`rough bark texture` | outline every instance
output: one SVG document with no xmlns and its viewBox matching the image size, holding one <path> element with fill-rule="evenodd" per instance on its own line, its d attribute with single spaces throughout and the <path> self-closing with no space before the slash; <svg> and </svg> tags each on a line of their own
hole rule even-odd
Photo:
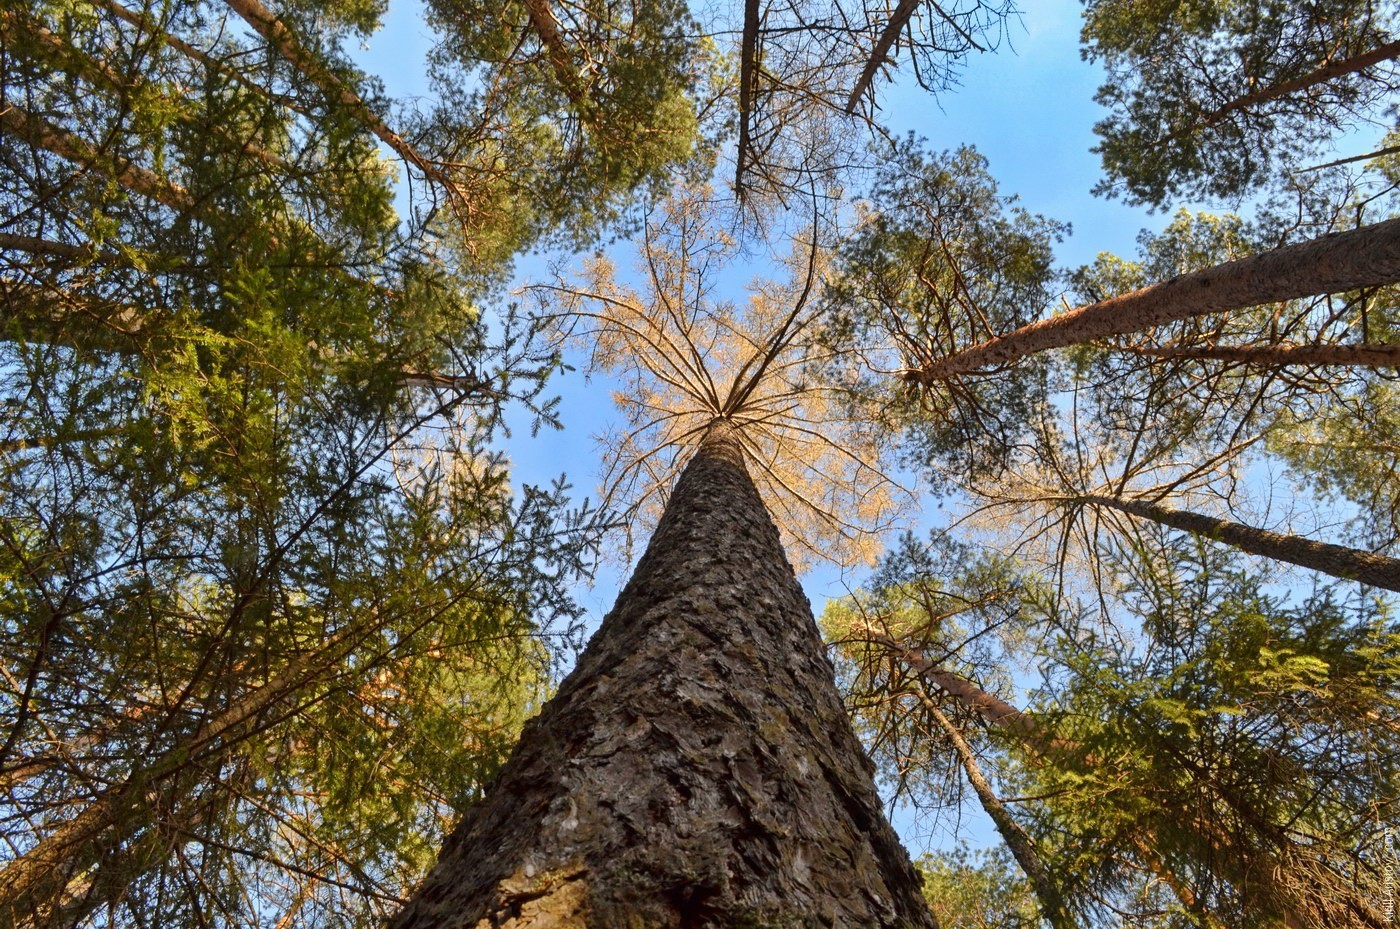
<svg viewBox="0 0 1400 929">
<path fill-rule="evenodd" d="M 533 927 L 932 927 L 916 873 L 881 811 L 868 762 L 844 713 L 809 606 L 780 547 L 779 537 L 744 467 L 737 437 L 726 422 L 716 422 L 682 476 L 646 553 L 572 674 L 524 733 L 514 754 L 483 801 L 469 810 L 420 890 L 392 924 L 393 929 Z"/>
<path fill-rule="evenodd" d="M 1090 496 L 1082 499 L 1084 503 L 1113 509 L 1231 545 L 1244 551 L 1307 568 L 1341 578 L 1354 580 L 1393 591 L 1400 591 L 1400 560 L 1376 553 L 1269 531 L 1201 514 L 1178 510 L 1144 501 L 1102 496 Z"/>
<path fill-rule="evenodd" d="M 1033 353 L 1147 329 L 1186 318 L 1275 302 L 1400 282 L 1400 219 L 1394 219 L 1204 269 L 1033 323 L 903 374 L 905 380 L 929 386 L 958 375 L 1006 365 Z"/>
</svg>

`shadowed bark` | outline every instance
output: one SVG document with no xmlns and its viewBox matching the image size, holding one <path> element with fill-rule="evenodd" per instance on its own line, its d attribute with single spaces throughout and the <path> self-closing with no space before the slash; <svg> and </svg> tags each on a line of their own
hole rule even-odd
<svg viewBox="0 0 1400 929">
<path fill-rule="evenodd" d="M 1180 510 L 1141 500 L 1092 495 L 1081 498 L 1079 502 L 1112 509 L 1231 545 L 1243 551 L 1296 565 L 1344 579 L 1350 579 L 1381 588 L 1400 591 L 1400 560 L 1380 554 L 1286 534 L 1276 533 L 1198 513 Z"/>
<path fill-rule="evenodd" d="M 1295 366 L 1331 366 L 1400 367 L 1400 343 L 1372 343 L 1367 344 L 1268 345 L 1248 346 L 1196 346 L 1124 347 L 1120 349 L 1136 355 L 1172 360 L 1219 360 L 1237 362 L 1265 367 Z"/>
<path fill-rule="evenodd" d="M 574 670 L 539 716 L 528 724 L 514 754 L 483 801 L 467 812 L 426 881 L 394 922 L 393 929 L 513 927 L 932 927 L 935 923 L 920 895 L 918 876 L 883 815 L 866 758 L 846 717 L 808 604 L 784 556 L 776 530 L 744 467 L 737 431 L 725 420 L 715 421 L 680 479 L 646 553 Z"/>
</svg>

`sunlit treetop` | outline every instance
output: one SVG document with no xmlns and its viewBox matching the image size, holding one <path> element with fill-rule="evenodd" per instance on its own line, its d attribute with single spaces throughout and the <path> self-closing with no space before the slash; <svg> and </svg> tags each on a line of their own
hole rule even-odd
<svg viewBox="0 0 1400 929">
<path fill-rule="evenodd" d="M 647 219 L 634 277 L 623 277 L 609 259 L 598 256 L 587 262 L 576 279 L 536 289 L 588 357 L 588 370 L 610 374 L 619 385 L 613 396 L 622 420 L 599 437 L 605 458 L 602 481 L 605 500 L 642 521 L 628 520 L 635 532 L 655 523 L 678 473 L 714 419 L 725 419 L 737 426 L 751 473 L 799 568 L 821 559 L 841 564 L 870 563 L 879 554 L 881 532 L 895 525 L 910 496 L 885 471 L 883 438 L 871 419 L 854 413 L 829 382 L 816 376 L 818 367 L 833 360 L 814 340 L 813 299 L 825 280 L 828 254 L 809 232 L 779 264 L 789 272 L 785 281 L 754 280 L 741 304 L 726 299 L 723 276 L 737 273 L 739 245 L 723 231 L 723 213 L 734 206 L 715 200 L 709 186 L 682 185 Z"/>
</svg>

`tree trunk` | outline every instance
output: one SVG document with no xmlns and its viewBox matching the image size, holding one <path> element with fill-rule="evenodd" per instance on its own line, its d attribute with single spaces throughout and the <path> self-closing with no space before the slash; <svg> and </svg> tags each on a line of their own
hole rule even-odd
<svg viewBox="0 0 1400 929">
<path fill-rule="evenodd" d="M 1112 509 L 1231 545 L 1243 551 L 1296 565 L 1326 574 L 1400 592 L 1400 560 L 1379 554 L 1290 535 L 1277 533 L 1193 512 L 1177 510 L 1147 501 L 1095 495 L 1089 495 L 1075 501 Z"/>
<path fill-rule="evenodd" d="M 1133 354 L 1170 360 L 1218 360 L 1231 361 L 1264 367 L 1301 366 L 1333 366 L 1400 367 L 1400 343 L 1375 343 L 1368 344 L 1267 345 L 1253 346 L 1199 346 L 1125 347 L 1120 349 Z"/>
<path fill-rule="evenodd" d="M 854 114 L 861 98 L 869 88 L 880 67 L 886 62 L 890 48 L 894 43 L 899 34 L 906 26 L 918 6 L 918 0 L 900 0 L 899 4 L 891 15 L 860 75 L 848 100 L 845 111 L 848 116 Z"/>
<path fill-rule="evenodd" d="M 161 203 L 178 212 L 194 211 L 197 205 L 187 190 L 148 169 L 122 158 L 101 151 L 85 139 L 11 104 L 7 104 L 0 112 L 0 131 L 39 149 L 46 150 L 72 163 L 108 179 L 125 189 Z"/>
<path fill-rule="evenodd" d="M 1051 879 L 1032 838 L 1011 815 L 983 774 L 972 749 L 958 729 L 926 694 L 920 693 L 921 702 L 950 740 L 962 764 L 967 778 L 982 806 L 1032 885 L 1045 919 L 1055 929 L 1074 929 L 1074 923 L 1066 909 L 1057 887 Z"/>
<path fill-rule="evenodd" d="M 466 205 L 467 198 L 458 185 L 447 175 L 439 164 L 426 157 L 389 127 L 352 88 L 304 48 L 287 25 L 258 0 L 226 0 L 229 6 L 288 62 L 315 84 L 331 102 L 344 106 L 356 120 L 407 162 L 420 170 L 426 178 L 438 184 L 459 202 Z"/>
<path fill-rule="evenodd" d="M 1183 319 L 1275 302 L 1390 284 L 1400 281 L 1400 219 L 1393 219 L 1204 269 L 1038 321 L 928 364 L 902 372 L 905 380 L 928 387 L 954 376 L 1010 364 L 1030 354 L 1150 328 Z"/>
<path fill-rule="evenodd" d="M 989 693 L 968 679 L 933 662 L 914 649 L 906 647 L 891 637 L 872 629 L 865 632 L 869 639 L 883 646 L 898 660 L 916 671 L 922 679 L 932 683 L 988 723 L 1008 730 L 1039 754 L 1047 754 L 1062 747 L 1060 740 L 1045 735 L 1037 721 L 997 696 Z M 1077 745 L 1069 744 L 1070 749 L 1077 753 L 1081 750 Z"/>
<path fill-rule="evenodd" d="M 745 17 L 741 41 L 738 101 L 738 135 L 736 147 L 735 193 L 741 200 L 745 199 L 747 188 L 746 175 L 751 153 L 751 129 L 757 84 L 757 49 L 761 7 L 759 0 L 745 0 Z"/>
<path fill-rule="evenodd" d="M 734 426 L 717 419 L 679 480 L 645 555 L 571 675 L 525 731 L 509 763 L 446 843 L 438 864 L 394 923 L 392 929 L 523 927 L 933 927 L 915 872 L 882 812 L 867 760 L 845 714 L 808 604 L 782 551 L 777 532 L 749 477 Z"/>
<path fill-rule="evenodd" d="M 1325 83 L 1345 75 L 1361 72 L 1375 65 L 1400 57 L 1400 41 L 1383 44 L 1352 57 L 1330 62 L 1304 75 L 1272 85 L 1234 99 L 1155 143 L 1159 145 L 1216 125 L 1231 113 L 1257 106 Z"/>
<path fill-rule="evenodd" d="M 63 893 L 71 883 L 150 825 L 154 807 L 172 778 L 215 753 L 226 752 L 259 717 L 300 690 L 326 668 L 343 659 L 348 647 L 360 639 L 342 632 L 319 649 L 298 660 L 200 726 L 193 734 L 153 759 L 126 782 L 107 788 L 72 818 L 60 824 L 23 853 L 0 867 L 0 926 L 17 926 L 22 918 L 43 921 L 52 917 Z"/>
<path fill-rule="evenodd" d="M 17 11 L 0 13 L 0 41 L 10 47 L 17 47 L 21 39 L 28 40 L 20 52 L 37 64 L 52 70 L 66 72 L 90 84 L 93 88 L 113 93 L 125 103 L 128 96 L 139 95 L 174 112 L 176 119 L 197 130 L 215 134 L 231 147 L 240 150 L 269 169 L 292 172 L 292 166 L 255 143 L 238 137 L 220 125 L 207 125 L 207 121 L 180 96 L 150 82 L 121 73 L 108 63 L 97 59 L 70 45 L 32 18 Z"/>
</svg>

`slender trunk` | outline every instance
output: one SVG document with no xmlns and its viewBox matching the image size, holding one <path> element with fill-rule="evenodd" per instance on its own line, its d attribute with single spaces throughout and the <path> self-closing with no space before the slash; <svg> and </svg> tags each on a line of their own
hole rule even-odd
<svg viewBox="0 0 1400 929">
<path fill-rule="evenodd" d="M 1361 161 L 1367 161 L 1389 155 L 1400 153 L 1400 145 L 1383 147 L 1366 153 L 1350 156 L 1311 166 L 1297 170 L 1301 173 L 1311 172 Z"/>
<path fill-rule="evenodd" d="M 983 774 L 973 751 L 958 729 L 925 694 L 920 694 L 921 702 L 950 740 L 962 764 L 969 783 L 978 797 L 981 805 L 991 819 L 1023 871 L 1031 882 L 1041 907 L 1042 914 L 1054 929 L 1074 929 L 1074 923 L 1067 911 L 1057 888 L 1051 880 L 1032 839 L 1010 814 Z"/>
<path fill-rule="evenodd" d="M 582 105 L 586 96 L 582 88 L 570 54 L 559 31 L 558 24 L 546 0 L 524 0 L 529 19 L 544 47 L 557 81 L 567 97 L 577 108 Z"/>
<path fill-rule="evenodd" d="M 757 83 L 757 44 L 760 25 L 760 0 L 745 0 L 745 15 L 741 43 L 738 108 L 738 136 L 736 146 L 736 163 L 735 186 L 736 195 L 743 199 L 746 191 L 745 177 L 751 153 L 751 123 L 753 118 L 754 100 Z"/>
<path fill-rule="evenodd" d="M 465 196 L 457 185 L 438 164 L 426 157 L 389 127 L 368 105 L 365 101 L 328 68 L 308 53 L 286 25 L 258 0 L 226 0 L 229 6 L 275 49 L 285 59 L 315 84 L 333 102 L 347 108 L 358 121 L 407 162 L 420 170 L 426 178 L 440 184 L 445 191 L 459 201 L 465 202 Z"/>
<path fill-rule="evenodd" d="M 39 117 L 30 114 L 14 104 L 8 104 L 0 113 L 0 130 L 36 148 L 42 149 L 109 179 L 125 189 L 157 201 L 179 212 L 193 211 L 196 202 L 186 190 L 153 172 L 126 159 L 103 152 L 84 139 Z"/>
<path fill-rule="evenodd" d="M 1139 834 L 1132 837 L 1132 845 L 1143 860 L 1172 891 L 1184 907 L 1196 920 L 1201 929 L 1224 929 L 1223 923 L 1211 913 L 1205 909 L 1195 891 L 1180 878 L 1164 861 L 1154 844 L 1154 837 L 1145 837 Z"/>
<path fill-rule="evenodd" d="M 1178 320 L 1269 303 L 1400 282 L 1400 219 L 1393 219 L 1204 269 L 1039 321 L 904 373 L 905 380 L 929 387 L 958 375 L 1010 364 L 1030 354 L 1150 328 Z"/>
<path fill-rule="evenodd" d="M 153 319 L 149 310 L 51 287 L 41 287 L 0 277 L 0 340 L 21 339 L 30 344 L 57 345 L 116 354 L 134 354 L 140 351 Z M 491 393 L 491 387 L 476 375 L 455 375 L 405 363 L 401 370 L 400 385 L 407 388 L 425 388 L 485 396 Z M 96 430 L 65 435 L 0 441 L 0 454 L 69 442 L 99 439 L 117 435 L 121 430 Z M 334 360 L 335 356 L 322 353 L 322 359 Z"/>
<path fill-rule="evenodd" d="M 1373 344 L 1265 345 L 1261 346 L 1139 347 L 1125 347 L 1121 350 L 1134 354 L 1171 360 L 1185 360 L 1189 359 L 1234 361 L 1265 367 L 1278 367 L 1290 365 L 1400 367 L 1400 343 Z"/>
<path fill-rule="evenodd" d="M 1354 580 L 1385 589 L 1400 591 L 1400 560 L 1379 554 L 1285 534 L 1276 533 L 1202 514 L 1174 509 L 1145 501 L 1090 494 L 1074 501 L 1115 510 L 1219 541 L 1249 553 L 1286 562 L 1340 578 Z"/>
<path fill-rule="evenodd" d="M 132 352 L 138 348 L 136 339 L 147 327 L 149 320 L 145 310 L 134 306 L 53 287 L 45 287 L 0 277 L 0 339 L 21 339 L 32 344 L 79 346 L 99 351 Z"/>
<path fill-rule="evenodd" d="M 149 871 L 151 867 L 168 858 L 172 847 L 179 841 L 179 835 L 197 821 L 197 816 L 189 815 L 177 819 L 160 821 L 153 824 L 138 838 L 113 851 L 94 864 L 91 871 L 65 888 L 62 900 L 46 915 L 36 911 L 30 921 L 20 924 L 19 929 L 78 929 L 96 913 L 119 904 L 134 881 Z"/>
<path fill-rule="evenodd" d="M 1357 73 L 1375 65 L 1400 57 L 1400 41 L 1383 44 L 1355 56 L 1331 62 L 1300 77 L 1274 84 L 1230 101 L 1208 114 L 1193 121 L 1187 126 L 1173 132 L 1155 144 L 1161 144 L 1216 125 L 1232 113 L 1251 108 L 1316 86 L 1346 75 Z"/>
<path fill-rule="evenodd" d="M 0 926 L 14 925 L 22 919 L 50 913 L 61 895 L 73 880 L 150 824 L 152 813 L 150 800 L 161 784 L 211 752 L 223 750 L 256 718 L 304 686 L 321 669 L 340 658 L 349 639 L 344 634 L 296 662 L 211 719 L 185 740 L 150 761 L 128 781 L 109 790 L 0 869 Z"/>
<path fill-rule="evenodd" d="M 879 69 L 886 61 L 890 48 L 919 5 L 919 0 L 900 0 L 876 43 L 848 100 L 845 111 L 848 115 L 854 113 L 862 96 L 866 93 Z"/>
<path fill-rule="evenodd" d="M 73 262 L 82 262 L 98 260 L 114 263 L 120 259 L 116 252 L 98 253 L 91 245 L 66 243 L 33 236 L 0 232 L 0 250 L 6 250 L 24 252 L 29 254 L 68 259 Z"/>
<path fill-rule="evenodd" d="M 885 635 L 873 634 L 870 639 L 888 648 L 893 656 L 990 723 L 1011 732 L 1030 753 L 1052 763 L 1070 760 L 1090 768 L 1100 763 L 1079 744 L 1047 733 L 1035 718 L 954 673 L 937 666 L 914 649 L 904 647 Z M 1297 892 L 1278 880 L 1283 871 L 1276 857 L 1265 850 L 1256 861 L 1241 862 L 1239 850 L 1215 822 L 1195 815 L 1175 821 L 1214 854 L 1218 867 L 1229 862 L 1233 867 L 1228 878 L 1238 887 L 1263 886 L 1283 912 L 1285 926 L 1307 926 L 1295 903 Z M 1153 845 L 1155 838 L 1137 833 L 1129 841 L 1150 870 L 1158 875 L 1207 929 L 1217 929 L 1223 924 L 1209 912 Z M 1358 919 L 1358 924 L 1380 928 L 1375 913 L 1358 897 L 1339 892 L 1337 887 L 1314 881 L 1306 889 L 1324 899 L 1339 899 Z M 1251 809 L 1243 811 L 1257 830 L 1272 832 L 1271 841 L 1278 842 L 1277 832 L 1255 818 Z M 1021 861 L 1020 857 L 1008 839 L 1008 845 Z M 1225 804 L 1234 805 L 1229 797 L 1224 797 Z M 1148 821 L 1143 827 L 1150 829 L 1154 826 Z"/>
<path fill-rule="evenodd" d="M 903 646 L 893 638 L 873 630 L 866 630 L 866 637 L 888 649 L 897 659 L 916 671 L 925 680 L 933 683 L 968 709 L 990 724 L 1009 731 L 1039 754 L 1045 754 L 1066 747 L 1078 752 L 1078 746 L 1047 735 L 1034 719 L 995 695 L 988 693 L 970 680 L 931 661 L 917 651 Z"/>
<path fill-rule="evenodd" d="M 183 124 L 215 133 L 226 142 L 267 167 L 287 171 L 295 170 L 282 159 L 249 140 L 236 138 L 220 126 L 204 127 L 184 98 L 151 86 L 149 82 L 119 73 L 107 63 L 100 61 L 70 45 L 38 22 L 20 12 L 0 12 L 0 40 L 7 38 L 6 33 L 12 29 L 28 37 L 41 60 L 36 62 L 50 68 L 62 69 L 96 87 L 102 87 L 123 97 L 136 93 L 146 93 L 155 101 L 173 110 Z"/>
<path fill-rule="evenodd" d="M 574 670 L 539 716 L 528 724 L 514 753 L 483 801 L 468 811 L 423 885 L 391 925 L 397 929 L 456 926 L 580 926 L 675 927 L 793 926 L 932 927 L 916 873 L 887 822 L 873 786 L 873 769 L 855 737 L 834 686 L 834 675 L 806 600 L 780 547 L 779 536 L 749 477 L 735 428 L 721 419 L 712 425 L 676 486 L 645 555 Z"/>
</svg>

